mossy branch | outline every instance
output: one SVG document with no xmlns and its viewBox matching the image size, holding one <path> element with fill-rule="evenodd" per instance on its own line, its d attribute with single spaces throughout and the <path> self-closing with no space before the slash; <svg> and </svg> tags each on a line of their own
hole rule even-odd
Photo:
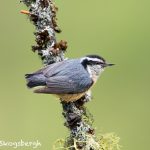
<svg viewBox="0 0 150 150">
<path fill-rule="evenodd" d="M 63 40 L 59 42 L 57 42 L 56 38 L 55 33 L 60 33 L 61 31 L 57 24 L 56 11 L 57 13 L 58 9 L 52 0 L 22 0 L 22 1 L 29 9 L 29 11 L 26 11 L 22 10 L 21 13 L 28 15 L 30 20 L 33 24 L 35 27 L 35 31 L 34 33 L 35 37 L 36 45 L 32 46 L 32 50 L 33 52 L 37 52 L 40 56 L 42 60 L 44 65 L 47 65 L 64 60 L 64 54 L 67 48 L 67 42 Z M 100 144 L 98 139 L 96 138 L 94 130 L 92 126 L 93 120 L 92 115 L 88 112 L 86 106 L 85 108 L 85 103 L 87 103 L 91 98 L 91 94 L 87 93 L 82 97 L 82 98 L 74 102 L 72 102 L 66 103 L 65 101 L 61 102 L 63 109 L 63 115 L 66 120 L 65 122 L 65 126 L 70 130 L 70 135 L 63 143 L 59 149 L 78 150 L 111 150 L 113 149 L 101 148 L 101 144 Z"/>
</svg>

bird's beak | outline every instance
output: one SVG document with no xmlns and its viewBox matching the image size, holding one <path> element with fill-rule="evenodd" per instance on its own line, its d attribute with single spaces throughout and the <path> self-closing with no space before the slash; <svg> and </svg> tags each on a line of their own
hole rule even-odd
<svg viewBox="0 0 150 150">
<path fill-rule="evenodd" d="M 112 66 L 116 64 L 114 64 L 107 64 L 107 66 Z"/>
<path fill-rule="evenodd" d="M 107 63 L 103 64 L 103 67 L 106 67 L 116 65 L 114 64 Z"/>
</svg>

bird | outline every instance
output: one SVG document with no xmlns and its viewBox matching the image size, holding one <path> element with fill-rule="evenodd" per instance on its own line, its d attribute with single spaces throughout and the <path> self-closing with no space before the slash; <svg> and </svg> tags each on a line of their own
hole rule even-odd
<svg viewBox="0 0 150 150">
<path fill-rule="evenodd" d="M 26 74 L 25 77 L 27 81 L 27 87 L 30 88 L 35 88 L 33 93 L 37 93 L 50 94 L 55 95 L 61 99 L 61 101 L 69 102 L 73 102 L 81 98 L 85 95 L 85 93 L 89 91 L 97 81 L 99 77 L 106 67 L 111 66 L 115 64 L 107 63 L 104 58 L 98 55 L 92 55 L 94 54 L 90 55 L 87 55 L 81 58 L 72 59 L 68 59 L 60 62 L 58 62 L 48 65 L 41 69 L 35 72 L 30 74 Z"/>
</svg>

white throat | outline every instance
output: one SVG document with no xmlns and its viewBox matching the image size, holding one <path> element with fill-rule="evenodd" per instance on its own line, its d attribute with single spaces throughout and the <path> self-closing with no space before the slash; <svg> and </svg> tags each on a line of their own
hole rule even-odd
<svg viewBox="0 0 150 150">
<path fill-rule="evenodd" d="M 87 70 L 90 75 L 91 78 L 93 79 L 94 83 L 96 82 L 100 75 L 104 70 L 103 68 L 102 68 L 98 65 L 91 66 L 87 65 Z"/>
</svg>

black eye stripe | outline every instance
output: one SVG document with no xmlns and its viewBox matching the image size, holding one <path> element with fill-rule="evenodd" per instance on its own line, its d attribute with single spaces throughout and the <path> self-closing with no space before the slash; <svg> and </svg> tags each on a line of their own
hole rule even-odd
<svg viewBox="0 0 150 150">
<path fill-rule="evenodd" d="M 89 60 L 88 62 L 87 60 L 87 64 L 104 64 L 104 62 L 96 61 Z"/>
</svg>

